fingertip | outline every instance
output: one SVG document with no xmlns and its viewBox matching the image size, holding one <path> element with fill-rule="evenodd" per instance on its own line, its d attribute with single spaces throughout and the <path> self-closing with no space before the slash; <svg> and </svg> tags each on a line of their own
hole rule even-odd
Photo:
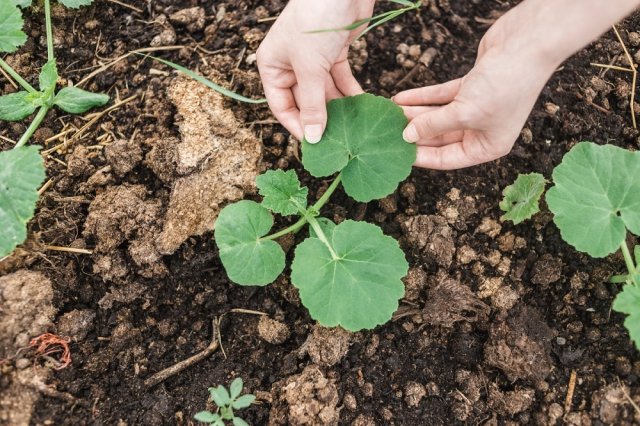
<svg viewBox="0 0 640 426">
<path fill-rule="evenodd" d="M 315 144 L 319 142 L 322 138 L 324 130 L 324 126 L 320 124 L 313 124 L 304 126 L 304 137 L 307 142 L 311 144 Z"/>
<path fill-rule="evenodd" d="M 419 136 L 416 128 L 415 125 L 414 125 L 410 123 L 404 130 L 402 135 L 405 142 L 410 143 L 415 143 L 419 140 Z"/>
</svg>

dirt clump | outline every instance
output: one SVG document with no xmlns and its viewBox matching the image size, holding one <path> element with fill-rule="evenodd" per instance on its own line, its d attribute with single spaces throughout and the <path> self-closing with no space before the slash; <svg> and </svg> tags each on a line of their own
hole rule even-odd
<svg viewBox="0 0 640 426">
<path fill-rule="evenodd" d="M 415 381 L 411 381 L 406 384 L 404 392 L 404 399 L 407 406 L 414 408 L 419 406 L 421 400 L 427 393 L 425 387 L 421 384 Z"/>
<path fill-rule="evenodd" d="M 535 395 L 535 391 L 530 388 L 524 388 L 502 393 L 494 382 L 489 389 L 488 402 L 489 407 L 498 413 L 503 416 L 511 417 L 530 408 L 534 401 Z"/>
<path fill-rule="evenodd" d="M 260 317 L 257 328 L 258 329 L 258 333 L 262 339 L 272 344 L 282 344 L 290 337 L 290 331 L 286 324 L 272 319 L 265 315 Z"/>
<path fill-rule="evenodd" d="M 353 334 L 339 327 L 333 328 L 327 328 L 316 324 L 305 345 L 301 348 L 301 352 L 306 352 L 314 363 L 321 366 L 329 367 L 339 363 L 347 353 L 353 336 Z"/>
<path fill-rule="evenodd" d="M 304 426 L 324 426 L 337 425 L 340 417 L 340 412 L 337 408 L 338 400 L 338 394 L 335 381 L 327 378 L 318 367 L 312 365 L 305 368 L 301 374 L 295 375 L 274 383 L 271 391 L 273 403 L 269 417 L 269 426 L 283 425 Z"/>
<path fill-rule="evenodd" d="M 426 272 L 420 267 L 411 267 L 403 281 L 405 285 L 405 292 L 404 299 L 410 301 L 416 301 L 419 297 L 422 290 L 426 285 L 427 280 L 428 276 Z"/>
<path fill-rule="evenodd" d="M 559 280 L 562 276 L 562 272 L 563 264 L 561 260 L 556 258 L 549 254 L 544 254 L 539 260 L 535 262 L 531 272 L 531 281 L 535 284 L 543 286 L 547 286 Z"/>
<path fill-rule="evenodd" d="M 443 267 L 450 267 L 455 253 L 454 232 L 444 217 L 435 215 L 420 215 L 408 218 L 402 225 L 405 240 L 408 246 L 415 251 L 418 256 L 423 259 L 428 264 L 434 263 Z"/>
<path fill-rule="evenodd" d="M 156 156 L 175 160 L 175 170 L 179 176 L 173 184 L 163 228 L 157 240 L 157 249 L 164 254 L 171 254 L 188 238 L 212 230 L 219 211 L 227 203 L 244 198 L 245 193 L 254 191 L 262 153 L 262 145 L 259 139 L 250 131 L 241 127 L 231 111 L 223 107 L 223 96 L 190 79 L 177 79 L 168 89 L 168 96 L 177 109 L 178 123 L 181 139 L 175 148 L 175 155 Z M 162 166 L 156 165 L 154 169 Z"/>
<path fill-rule="evenodd" d="M 113 172 L 117 175 L 121 177 L 125 175 L 135 168 L 143 159 L 143 154 L 140 145 L 131 140 L 118 139 L 110 145 L 105 148 L 105 158 L 110 165 Z"/>
<path fill-rule="evenodd" d="M 486 319 L 490 310 L 488 306 L 477 298 L 470 288 L 444 273 L 439 273 L 434 279 L 434 284 L 429 290 L 425 305 L 423 309 L 423 318 L 427 324 L 449 328 L 459 321 L 475 322 L 481 319 Z"/>
<path fill-rule="evenodd" d="M 96 315 L 95 311 L 89 309 L 81 310 L 76 309 L 61 316 L 58 321 L 57 327 L 58 333 L 62 336 L 69 337 L 75 341 L 82 341 L 92 329 Z"/>
<path fill-rule="evenodd" d="M 485 360 L 486 364 L 500 369 L 507 377 L 511 381 L 522 379 L 535 383 L 543 381 L 552 370 L 552 361 L 550 357 L 551 345 L 551 340 L 554 336 L 554 332 L 546 324 L 539 313 L 533 308 L 525 306 L 518 310 L 506 321 L 493 324 L 490 330 L 489 339 L 485 345 Z"/>
</svg>

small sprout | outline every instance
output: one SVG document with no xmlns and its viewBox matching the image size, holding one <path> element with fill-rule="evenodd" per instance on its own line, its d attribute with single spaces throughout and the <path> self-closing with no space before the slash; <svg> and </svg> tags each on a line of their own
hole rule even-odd
<svg viewBox="0 0 640 426">
<path fill-rule="evenodd" d="M 256 181 L 259 192 L 263 197 L 262 205 L 275 213 L 283 215 L 291 215 L 298 214 L 306 209 L 307 205 L 308 188 L 304 187 L 300 187 L 300 182 L 294 170 L 285 171 L 279 170 L 271 170 L 257 177 Z"/>
<path fill-rule="evenodd" d="M 234 411 L 249 407 L 255 401 L 255 395 L 249 394 L 241 395 L 243 387 L 243 382 L 241 378 L 235 378 L 231 384 L 229 390 L 222 385 L 209 388 L 210 395 L 213 402 L 217 405 L 218 409 L 215 413 L 204 411 L 197 413 L 194 417 L 195 420 L 217 426 L 225 426 L 225 421 L 231 421 L 234 426 L 249 426 L 244 420 L 235 416 Z"/>
<path fill-rule="evenodd" d="M 539 201 L 545 189 L 546 180 L 543 175 L 536 173 L 520 174 L 517 178 L 514 183 L 506 187 L 503 191 L 504 198 L 499 205 L 500 209 L 506 213 L 502 217 L 502 220 L 510 220 L 517 225 L 525 220 L 529 219 L 539 211 Z"/>
</svg>

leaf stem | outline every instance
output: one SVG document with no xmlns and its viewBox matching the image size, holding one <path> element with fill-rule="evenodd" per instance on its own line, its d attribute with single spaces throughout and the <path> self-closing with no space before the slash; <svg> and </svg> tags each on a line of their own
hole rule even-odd
<svg viewBox="0 0 640 426">
<path fill-rule="evenodd" d="M 299 220 L 290 226 L 273 234 L 260 238 L 260 241 L 274 240 L 290 233 L 294 233 L 300 230 L 304 225 L 308 223 L 307 214 L 311 211 L 317 212 L 324 206 L 341 182 L 341 172 L 335 179 L 325 192 L 315 204 L 304 212 L 301 212 L 302 216 Z"/>
<path fill-rule="evenodd" d="M 25 80 L 7 63 L 0 57 L 0 67 L 16 81 L 23 88 L 30 93 L 37 93 L 37 90 L 32 86 Z"/>
<path fill-rule="evenodd" d="M 13 149 L 18 148 L 24 145 L 31 137 L 38 128 L 44 119 L 50 108 L 45 105 L 40 108 L 34 119 L 30 125 L 20 139 L 16 144 Z"/>
<path fill-rule="evenodd" d="M 338 255 L 335 252 L 331 244 L 328 240 L 317 220 L 313 216 L 308 215 L 307 219 L 310 225 L 315 232 L 319 240 L 327 247 L 331 254 L 333 260 L 337 260 L 340 259 Z"/>
<path fill-rule="evenodd" d="M 53 44 L 53 35 L 52 30 L 51 15 L 50 0 L 44 0 L 45 19 L 46 31 L 47 45 L 47 49 L 48 61 L 55 61 L 55 58 Z"/>
<path fill-rule="evenodd" d="M 635 274 L 636 270 L 636 265 L 635 265 L 632 257 L 626 242 L 625 240 L 621 245 L 621 250 L 624 257 L 625 261 L 629 274 L 630 279 L 631 281 L 631 277 Z"/>
</svg>

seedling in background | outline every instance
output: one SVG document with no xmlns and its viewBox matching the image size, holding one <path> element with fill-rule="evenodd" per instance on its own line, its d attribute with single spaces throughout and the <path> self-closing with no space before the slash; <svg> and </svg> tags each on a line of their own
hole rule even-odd
<svg viewBox="0 0 640 426">
<path fill-rule="evenodd" d="M 539 201 L 545 189 L 546 180 L 543 175 L 536 173 L 520 174 L 512 185 L 507 186 L 503 191 L 504 198 L 499 205 L 500 209 L 506 213 L 502 216 L 502 220 L 512 220 L 514 224 L 518 224 L 530 218 L 539 211 Z"/>
<path fill-rule="evenodd" d="M 0 67 L 24 89 L 18 92 L 0 96 L 0 121 L 20 121 L 37 111 L 33 120 L 23 135 L 11 150 L 0 152 L 0 258 L 9 254 L 26 239 L 26 225 L 33 215 L 38 197 L 37 189 L 45 179 L 44 163 L 39 153 L 39 147 L 29 147 L 25 145 L 41 124 L 49 111 L 55 106 L 68 113 L 77 114 L 83 113 L 92 108 L 106 104 L 109 100 L 108 95 L 92 93 L 75 87 L 66 87 L 56 92 L 58 75 L 53 46 L 50 0 L 44 0 L 45 19 L 48 60 L 41 70 L 39 77 L 39 89 L 35 89 L 7 63 L 0 57 Z M 31 5 L 31 0 L 0 0 L 0 52 L 10 53 L 26 42 L 27 37 L 23 30 L 23 18 L 18 6 L 25 8 Z M 60 0 L 61 4 L 73 8 L 91 4 L 93 0 Z"/>
<path fill-rule="evenodd" d="M 401 280 L 407 273 L 408 265 L 396 240 L 383 234 L 380 228 L 370 223 L 347 220 L 337 225 L 327 218 L 320 217 L 321 209 L 341 184 L 346 193 L 358 201 L 365 202 L 382 198 L 393 192 L 409 174 L 416 157 L 416 145 L 403 142 L 402 133 L 407 121 L 401 109 L 390 100 L 366 94 L 329 101 L 327 127 L 320 143 L 312 144 L 302 141 L 303 166 L 315 177 L 337 176 L 315 204 L 309 206 L 307 201 L 308 189 L 301 186 L 295 171 L 268 171 L 256 179 L 259 192 L 263 197 L 262 203 L 246 200 L 229 205 L 222 210 L 215 224 L 215 237 L 223 264 L 230 279 L 240 285 L 266 285 L 274 281 L 285 269 L 285 253 L 276 240 L 285 235 L 299 232 L 305 225 L 310 225 L 310 236 L 297 246 L 291 268 L 291 283 L 299 289 L 301 300 L 313 318 L 328 327 L 339 326 L 352 331 L 372 328 L 389 320 L 404 293 L 404 286 Z M 272 213 L 300 217 L 294 224 L 270 235 L 273 222 Z"/>
<path fill-rule="evenodd" d="M 552 177 L 554 185 L 547 193 L 546 200 L 563 239 L 578 250 L 597 258 L 605 257 L 619 250 L 623 253 L 628 274 L 613 277 L 611 281 L 615 283 L 624 283 L 623 289 L 614 300 L 613 309 L 628 315 L 625 321 L 625 326 L 637 348 L 640 348 L 640 271 L 638 267 L 640 263 L 640 246 L 636 246 L 632 255 L 626 242 L 628 232 L 640 236 L 640 152 L 634 152 L 610 145 L 601 146 L 587 142 L 582 142 L 573 147 L 564 157 L 561 163 L 554 169 Z"/>
<path fill-rule="evenodd" d="M 213 426 L 225 426 L 225 421 L 232 421 L 233 426 L 249 426 L 244 420 L 235 416 L 234 411 L 249 407 L 255 399 L 255 396 L 251 394 L 240 395 L 243 389 L 243 382 L 241 378 L 235 378 L 232 382 L 228 391 L 222 384 L 215 388 L 212 387 L 208 389 L 212 400 L 217 406 L 218 410 L 214 413 L 207 411 L 200 412 L 195 415 L 194 419 L 201 422 L 208 423 Z"/>
</svg>

